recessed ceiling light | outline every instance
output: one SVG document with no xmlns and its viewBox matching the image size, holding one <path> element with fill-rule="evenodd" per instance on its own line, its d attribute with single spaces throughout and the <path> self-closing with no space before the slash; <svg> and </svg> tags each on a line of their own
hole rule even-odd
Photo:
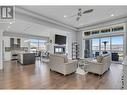
<svg viewBox="0 0 127 95">
<path fill-rule="evenodd" d="M 68 15 L 64 15 L 64 18 L 68 17 L 66 16 Z"/>
<path fill-rule="evenodd" d="M 115 15 L 113 14 L 109 15 L 112 17 Z"/>
<path fill-rule="evenodd" d="M 12 22 L 9 23 L 12 24 Z"/>
</svg>

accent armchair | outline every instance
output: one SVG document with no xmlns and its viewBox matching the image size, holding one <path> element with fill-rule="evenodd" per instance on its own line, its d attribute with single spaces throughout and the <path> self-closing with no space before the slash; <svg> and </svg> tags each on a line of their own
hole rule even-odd
<svg viewBox="0 0 127 95">
<path fill-rule="evenodd" d="M 51 71 L 55 71 L 61 73 L 65 75 L 75 72 L 77 68 L 77 62 L 78 61 L 74 60 L 67 59 L 67 56 L 66 55 L 54 54 L 50 54 L 49 57 L 49 63 L 50 69 Z"/>
<path fill-rule="evenodd" d="M 92 60 L 87 60 L 88 64 L 86 68 L 86 71 L 89 72 L 94 73 L 100 75 L 101 75 L 105 72 L 110 69 L 111 62 L 111 58 L 110 55 L 101 55 L 96 58 L 98 59 Z"/>
</svg>

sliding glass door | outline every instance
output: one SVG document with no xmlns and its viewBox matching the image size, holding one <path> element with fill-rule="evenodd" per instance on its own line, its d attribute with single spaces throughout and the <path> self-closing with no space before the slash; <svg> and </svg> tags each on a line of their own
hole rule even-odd
<svg viewBox="0 0 127 95">
<path fill-rule="evenodd" d="M 105 53 L 111 54 L 112 60 L 113 61 L 122 61 L 123 59 L 123 36 L 113 36 L 111 37 L 97 38 L 91 39 L 91 45 L 92 43 L 91 47 L 92 45 L 91 49 L 92 47 L 92 53 L 91 54 L 93 58 L 96 58 L 98 55 L 103 54 L 107 54 Z"/>
<path fill-rule="evenodd" d="M 101 43 L 101 54 L 111 53 L 110 52 L 111 48 L 110 47 L 110 37 L 105 37 L 107 38 L 100 38 L 101 42 L 100 45 Z"/>
<path fill-rule="evenodd" d="M 112 52 L 111 50 L 112 57 L 112 61 L 122 61 L 123 59 L 123 36 L 114 36 L 116 37 L 111 37 L 112 50 L 111 48 Z"/>
<path fill-rule="evenodd" d="M 41 40 L 35 39 L 31 39 L 30 42 L 30 49 L 31 47 L 30 51 L 32 52 L 41 51 L 46 51 L 47 49 L 46 44 L 46 40 Z"/>
<path fill-rule="evenodd" d="M 100 40 L 99 38 L 94 38 L 96 39 L 92 39 L 92 55 L 94 58 L 98 56 L 99 54 L 99 52 L 100 48 L 99 50 L 100 43 L 99 39 Z"/>
</svg>

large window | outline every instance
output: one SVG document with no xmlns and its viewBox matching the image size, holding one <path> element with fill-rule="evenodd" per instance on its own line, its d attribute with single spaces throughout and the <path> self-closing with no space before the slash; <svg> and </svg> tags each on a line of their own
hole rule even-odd
<svg viewBox="0 0 127 95">
<path fill-rule="evenodd" d="M 112 51 L 123 51 L 123 36 L 118 36 L 114 37 L 111 37 L 112 41 Z"/>
<path fill-rule="evenodd" d="M 46 43 L 46 41 L 44 40 L 31 39 L 30 41 L 30 45 L 31 51 L 34 51 L 32 52 L 37 51 L 43 51 L 47 50 Z"/>
<path fill-rule="evenodd" d="M 94 38 L 96 39 L 92 39 L 92 56 L 95 57 L 99 55 L 99 40 L 101 39 L 98 38 Z"/>
<path fill-rule="evenodd" d="M 92 48 L 92 53 L 91 53 L 94 58 L 95 58 L 99 55 L 102 54 L 106 54 L 107 53 L 111 54 L 112 58 L 112 61 L 122 61 L 123 59 L 123 36 L 115 36 L 111 37 L 97 38 L 91 39 L 92 41 L 92 46 L 91 44 Z"/>
<path fill-rule="evenodd" d="M 112 54 L 115 54 L 112 56 L 116 56 L 117 57 L 118 55 L 118 60 L 121 61 L 123 60 L 123 36 L 117 36 L 115 37 L 111 37 L 112 41 Z"/>
<path fill-rule="evenodd" d="M 95 38 L 97 39 L 92 39 L 92 50 L 96 50 L 94 51 L 99 50 L 99 38 Z"/>
<path fill-rule="evenodd" d="M 103 53 L 108 52 L 109 54 L 110 50 L 110 37 L 105 37 L 107 38 L 101 38 L 101 54 L 105 54 Z"/>
</svg>

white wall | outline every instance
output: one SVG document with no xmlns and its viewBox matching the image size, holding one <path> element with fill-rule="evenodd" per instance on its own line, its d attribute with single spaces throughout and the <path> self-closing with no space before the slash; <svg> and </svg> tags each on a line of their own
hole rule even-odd
<svg viewBox="0 0 127 95">
<path fill-rule="evenodd" d="M 80 47 L 79 52 L 79 56 L 80 58 L 84 58 L 84 53 L 85 41 L 83 39 L 83 35 L 82 37 L 83 33 L 84 32 L 77 32 L 77 41 L 79 45 L 79 49 Z"/>
<path fill-rule="evenodd" d="M 3 64 L 2 57 L 3 59 L 2 54 L 3 56 L 2 51 L 2 44 L 3 34 L 3 30 L 0 30 L 0 70 L 4 69 L 3 68 Z"/>
<path fill-rule="evenodd" d="M 76 31 L 75 33 L 70 33 L 66 34 L 69 35 L 66 37 L 68 37 L 67 41 L 68 51 L 68 57 L 71 58 L 72 58 L 72 43 L 77 41 L 76 35 Z"/>
<path fill-rule="evenodd" d="M 127 56 L 127 21 L 126 23 L 124 36 L 124 55 Z"/>
<path fill-rule="evenodd" d="M 4 54 L 3 59 L 4 61 L 8 61 L 11 60 L 11 52 L 10 51 L 6 52 L 5 51 L 5 47 L 10 47 L 10 37 L 3 37 L 4 45 L 4 52 L 3 50 Z"/>
<path fill-rule="evenodd" d="M 6 23 L 0 23 L 0 70 L 4 69 L 3 68 L 3 42 L 2 44 L 3 40 L 3 33 L 5 29 L 6 29 L 8 24 Z"/>
</svg>

